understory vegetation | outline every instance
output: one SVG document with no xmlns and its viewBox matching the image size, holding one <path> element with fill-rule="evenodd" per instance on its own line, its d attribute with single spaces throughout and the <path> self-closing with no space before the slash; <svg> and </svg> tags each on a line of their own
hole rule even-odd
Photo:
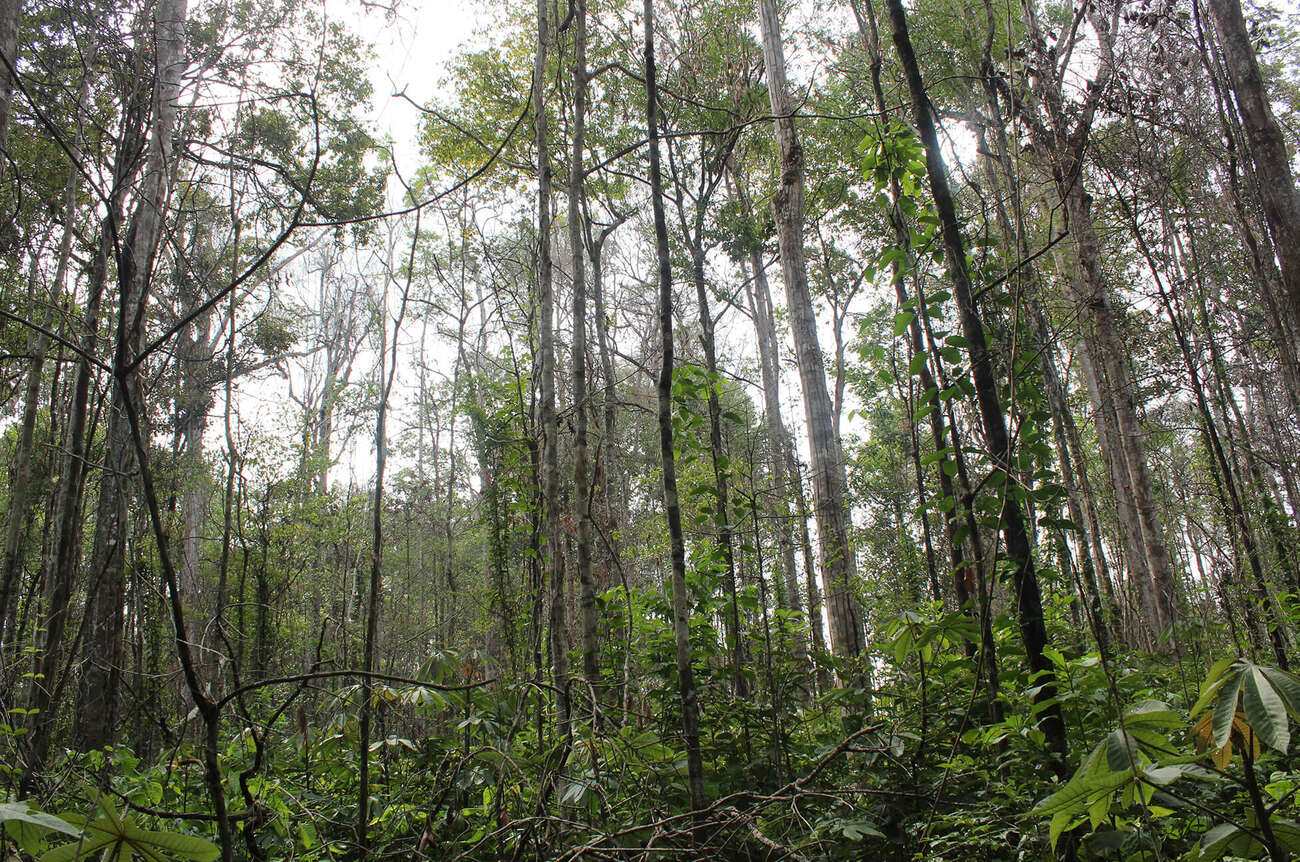
<svg viewBox="0 0 1300 862">
<path fill-rule="evenodd" d="M 446 9 L 283 0 L 0 0 L 0 621 L 0 857 L 9 860 L 1035 860 L 1288 860 L 1300 854 L 1300 768 L 1290 750 L 1300 700 L 1300 295 L 1300 199 L 1293 168 L 1300 120 L 1300 31 L 1286 12 L 1235 0 L 537 0 L 536 6 L 482 0 L 477 35 L 438 61 L 439 84 L 384 81 L 387 53 Z"/>
</svg>

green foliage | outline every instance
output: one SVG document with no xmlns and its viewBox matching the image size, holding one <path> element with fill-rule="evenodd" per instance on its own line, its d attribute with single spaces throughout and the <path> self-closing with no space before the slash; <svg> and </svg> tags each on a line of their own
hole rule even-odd
<svg viewBox="0 0 1300 862">
<path fill-rule="evenodd" d="M 171 832 L 141 829 L 130 816 L 121 816 L 107 798 L 101 796 L 98 804 L 103 816 L 93 820 L 73 813 L 57 817 L 34 809 L 26 802 L 0 803 L 0 820 L 25 852 L 35 855 L 40 847 L 39 833 L 52 831 L 73 837 L 77 840 L 46 851 L 39 856 L 41 862 L 61 862 L 98 857 L 109 862 L 127 862 L 134 858 L 162 862 L 168 859 L 188 860 L 192 862 L 211 862 L 220 856 L 220 849 L 210 842 L 194 836 Z"/>
<path fill-rule="evenodd" d="M 1249 857 L 1281 847 L 1293 851 L 1300 848 L 1300 824 L 1275 813 L 1288 796 L 1289 778 L 1268 785 L 1276 789 L 1276 802 L 1268 807 L 1256 786 L 1255 764 L 1269 748 L 1285 756 L 1289 744 L 1290 720 L 1300 717 L 1300 681 L 1287 672 L 1241 659 L 1227 659 L 1214 663 L 1188 716 L 1160 701 L 1142 700 L 1123 712 L 1118 726 L 1103 738 L 1063 787 L 1036 805 L 1032 815 L 1050 820 L 1049 836 L 1054 849 L 1062 836 L 1087 824 L 1086 846 L 1099 853 L 1105 848 L 1123 846 L 1129 837 L 1145 833 L 1147 841 L 1189 844 L 1197 832 L 1204 833 L 1186 858 L 1198 860 L 1217 860 L 1228 854 Z M 1196 819 L 1209 808 L 1194 802 L 1210 788 L 1227 788 L 1235 785 L 1246 792 L 1244 816 L 1208 827 L 1182 824 L 1189 815 Z M 1242 778 L 1223 771 L 1232 763 L 1234 750 L 1241 754 Z M 1178 791 L 1171 786 L 1183 779 L 1197 781 L 1201 786 Z M 1214 769 L 1198 763 L 1208 751 Z"/>
</svg>

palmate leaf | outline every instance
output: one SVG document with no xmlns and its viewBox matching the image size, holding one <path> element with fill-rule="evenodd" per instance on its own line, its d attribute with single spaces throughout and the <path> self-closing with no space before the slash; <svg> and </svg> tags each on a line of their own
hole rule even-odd
<svg viewBox="0 0 1300 862">
<path fill-rule="evenodd" d="M 1213 713 L 1208 711 L 1192 729 L 1191 733 L 1197 744 L 1198 751 L 1202 753 L 1212 749 L 1211 754 L 1212 760 L 1217 768 L 1224 769 L 1231 763 L 1234 744 L 1246 745 L 1246 739 L 1250 740 L 1252 758 L 1257 758 L 1262 751 L 1259 737 L 1250 733 L 1250 728 L 1243 713 L 1237 712 L 1232 719 L 1231 732 L 1235 739 L 1217 747 L 1213 746 Z"/>
<path fill-rule="evenodd" d="M 1230 741 L 1234 733 L 1239 733 L 1243 740 L 1253 737 L 1269 748 L 1285 753 L 1289 747 L 1290 739 L 1289 723 L 1292 716 L 1300 720 L 1300 679 L 1281 669 L 1257 665 L 1242 658 L 1229 663 L 1219 662 L 1212 667 L 1202 686 L 1201 694 L 1191 712 L 1193 719 L 1205 712 L 1192 731 L 1204 748 L 1214 748 L 1216 764 L 1231 758 Z M 1212 727 L 1212 737 L 1205 733 Z"/>
<path fill-rule="evenodd" d="M 1237 660 L 1228 658 L 1220 660 L 1214 663 L 1209 670 L 1206 677 L 1201 686 L 1201 692 L 1197 702 L 1190 710 L 1190 716 L 1195 717 L 1209 705 L 1217 688 L 1226 681 L 1226 671 L 1234 665 Z"/>
<path fill-rule="evenodd" d="M 116 836 L 100 831 L 90 832 L 89 829 L 84 839 L 52 849 L 41 856 L 40 862 L 71 862 L 75 860 L 89 858 L 102 849 L 108 847 L 118 841 Z"/>
<path fill-rule="evenodd" d="M 1247 720 L 1255 734 L 1259 736 L 1262 742 L 1275 750 L 1285 753 L 1289 745 L 1290 738 L 1287 711 L 1282 699 L 1273 686 L 1258 667 L 1252 666 L 1243 673 L 1244 685 L 1243 705 Z"/>
<path fill-rule="evenodd" d="M 110 802 L 101 797 L 100 804 L 103 816 L 85 824 L 84 831 L 73 830 L 70 834 L 81 835 L 79 840 L 51 850 L 42 856 L 40 862 L 69 862 L 90 858 L 101 850 L 106 850 L 105 859 L 128 862 L 134 854 L 153 862 L 165 862 L 169 859 L 178 858 L 195 862 L 211 862 L 220 856 L 220 849 L 210 842 L 197 837 L 174 833 L 141 829 L 129 818 L 120 817 Z"/>
<path fill-rule="evenodd" d="M 1258 669 L 1272 684 L 1284 703 L 1291 716 L 1300 721 L 1300 679 L 1288 672 L 1278 668 L 1263 666 Z"/>
</svg>

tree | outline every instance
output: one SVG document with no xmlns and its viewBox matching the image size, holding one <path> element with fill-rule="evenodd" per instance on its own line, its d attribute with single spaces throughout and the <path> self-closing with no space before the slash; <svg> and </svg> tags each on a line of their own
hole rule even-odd
<svg viewBox="0 0 1300 862">
<path fill-rule="evenodd" d="M 803 153 L 795 128 L 792 102 L 788 90 L 777 9 L 774 0 L 760 0 L 759 7 L 764 62 L 780 153 L 780 183 L 772 202 L 786 291 L 787 307 L 799 366 L 812 464 L 812 480 L 832 649 L 841 657 L 855 660 L 865 649 L 864 632 L 856 594 L 850 518 L 845 499 L 846 478 L 842 447 L 836 436 L 821 350 L 818 342 L 816 317 L 809 291 L 803 244 Z"/>
</svg>

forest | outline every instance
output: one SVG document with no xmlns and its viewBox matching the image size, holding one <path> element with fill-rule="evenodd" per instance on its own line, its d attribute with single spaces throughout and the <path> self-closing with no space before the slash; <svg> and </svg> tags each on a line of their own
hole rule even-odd
<svg viewBox="0 0 1300 862">
<path fill-rule="evenodd" d="M 1300 15 L 1245 0 L 471 0 L 0 0 L 0 860 L 191 860 L 1226 860 L 1300 858 L 1300 763 L 1289 747 L 1300 706 L 1300 389 Z M 438 80 L 395 81 L 379 72 L 401 33 Z M 473 36 L 443 51 L 453 22 L 472 17 Z M 410 36 L 422 14 L 446 39 Z"/>
</svg>

